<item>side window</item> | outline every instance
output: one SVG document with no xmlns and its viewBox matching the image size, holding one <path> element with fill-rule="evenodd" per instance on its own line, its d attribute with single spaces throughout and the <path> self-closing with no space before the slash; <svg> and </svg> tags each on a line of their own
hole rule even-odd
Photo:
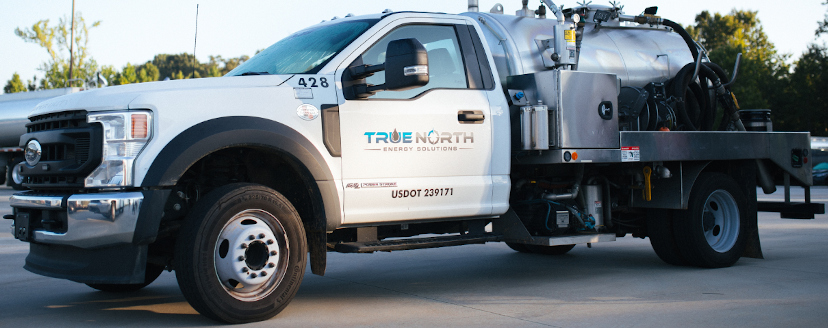
<svg viewBox="0 0 828 328">
<path fill-rule="evenodd" d="M 423 87 L 402 91 L 381 91 L 370 97 L 372 99 L 410 99 L 430 89 L 441 88 L 450 88 L 463 89 L 468 88 L 468 84 L 461 52 L 457 35 L 453 26 L 432 25 L 408 25 L 397 28 L 381 39 L 362 55 L 364 64 L 375 65 L 385 62 L 385 52 L 389 42 L 398 39 L 415 38 L 422 43 L 428 52 L 429 66 L 429 83 Z M 367 83 L 377 85 L 382 84 L 386 81 L 384 72 L 379 72 L 366 79 Z"/>
</svg>

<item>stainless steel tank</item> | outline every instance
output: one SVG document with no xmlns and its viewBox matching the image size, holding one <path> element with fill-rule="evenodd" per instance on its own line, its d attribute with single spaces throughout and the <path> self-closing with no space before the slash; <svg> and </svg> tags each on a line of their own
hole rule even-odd
<svg viewBox="0 0 828 328">
<path fill-rule="evenodd" d="M 21 135 L 26 133 L 25 123 L 29 123 L 28 116 L 38 103 L 48 99 L 80 91 L 80 88 L 63 88 L 56 89 L 0 95 L 0 148 L 19 146 L 19 139 Z"/>
<path fill-rule="evenodd" d="M 661 26 L 627 26 L 617 21 L 605 22 L 598 26 L 586 18 L 577 71 L 617 74 L 622 86 L 642 87 L 651 82 L 664 82 L 673 76 L 686 64 L 692 62 L 693 58 L 686 44 L 679 35 Z M 549 70 L 544 64 L 541 56 L 542 52 L 536 40 L 548 40 L 554 38 L 553 27 L 559 23 L 555 18 L 537 18 L 476 12 L 462 13 L 477 20 L 490 47 L 502 84 L 505 89 L 507 76 L 526 74 Z M 573 24 L 568 19 L 564 24 Z"/>
</svg>

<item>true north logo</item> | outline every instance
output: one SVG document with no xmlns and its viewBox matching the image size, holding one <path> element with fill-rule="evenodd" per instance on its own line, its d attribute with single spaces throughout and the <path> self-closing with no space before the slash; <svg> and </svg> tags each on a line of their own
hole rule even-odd
<svg viewBox="0 0 828 328">
<path fill-rule="evenodd" d="M 412 132 L 398 132 L 395 128 L 393 132 L 365 132 L 364 134 L 367 138 L 367 143 L 401 143 L 405 144 L 410 143 L 422 143 L 435 145 L 438 144 L 463 144 L 474 143 L 474 139 L 473 132 L 440 132 L 433 130 L 426 132 L 417 132 L 416 134 Z"/>
</svg>

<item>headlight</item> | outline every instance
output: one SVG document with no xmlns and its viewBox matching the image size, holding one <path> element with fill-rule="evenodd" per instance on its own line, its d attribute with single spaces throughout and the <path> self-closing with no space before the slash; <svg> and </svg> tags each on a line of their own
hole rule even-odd
<svg viewBox="0 0 828 328">
<path fill-rule="evenodd" d="M 89 123 L 100 123 L 103 127 L 103 161 L 85 180 L 85 187 L 97 188 L 104 187 L 122 187 L 131 186 L 133 181 L 133 163 L 135 159 L 151 137 L 152 121 L 151 111 L 128 111 L 124 112 L 111 112 L 91 114 L 86 118 Z"/>
</svg>

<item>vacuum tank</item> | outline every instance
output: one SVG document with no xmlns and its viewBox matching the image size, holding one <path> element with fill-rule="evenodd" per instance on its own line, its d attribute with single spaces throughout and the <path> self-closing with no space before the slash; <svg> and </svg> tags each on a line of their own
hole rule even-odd
<svg viewBox="0 0 828 328">
<path fill-rule="evenodd" d="M 694 61 L 686 43 L 677 33 L 660 25 L 652 27 L 633 23 L 620 22 L 618 18 L 611 18 L 605 21 L 595 15 L 596 11 L 611 12 L 618 8 L 596 5 L 587 5 L 564 10 L 565 27 L 574 26 L 573 13 L 583 13 L 579 17 L 583 25 L 581 48 L 579 52 L 577 70 L 583 72 L 616 74 L 622 86 L 643 87 L 651 82 L 664 82 L 673 77 L 684 65 Z M 507 77 L 545 71 L 551 68 L 544 65 L 543 46 L 545 40 L 554 40 L 555 35 L 554 30 L 559 23 L 554 17 L 540 18 L 477 12 L 462 13 L 477 20 L 490 47 L 503 86 L 506 87 Z"/>
</svg>

